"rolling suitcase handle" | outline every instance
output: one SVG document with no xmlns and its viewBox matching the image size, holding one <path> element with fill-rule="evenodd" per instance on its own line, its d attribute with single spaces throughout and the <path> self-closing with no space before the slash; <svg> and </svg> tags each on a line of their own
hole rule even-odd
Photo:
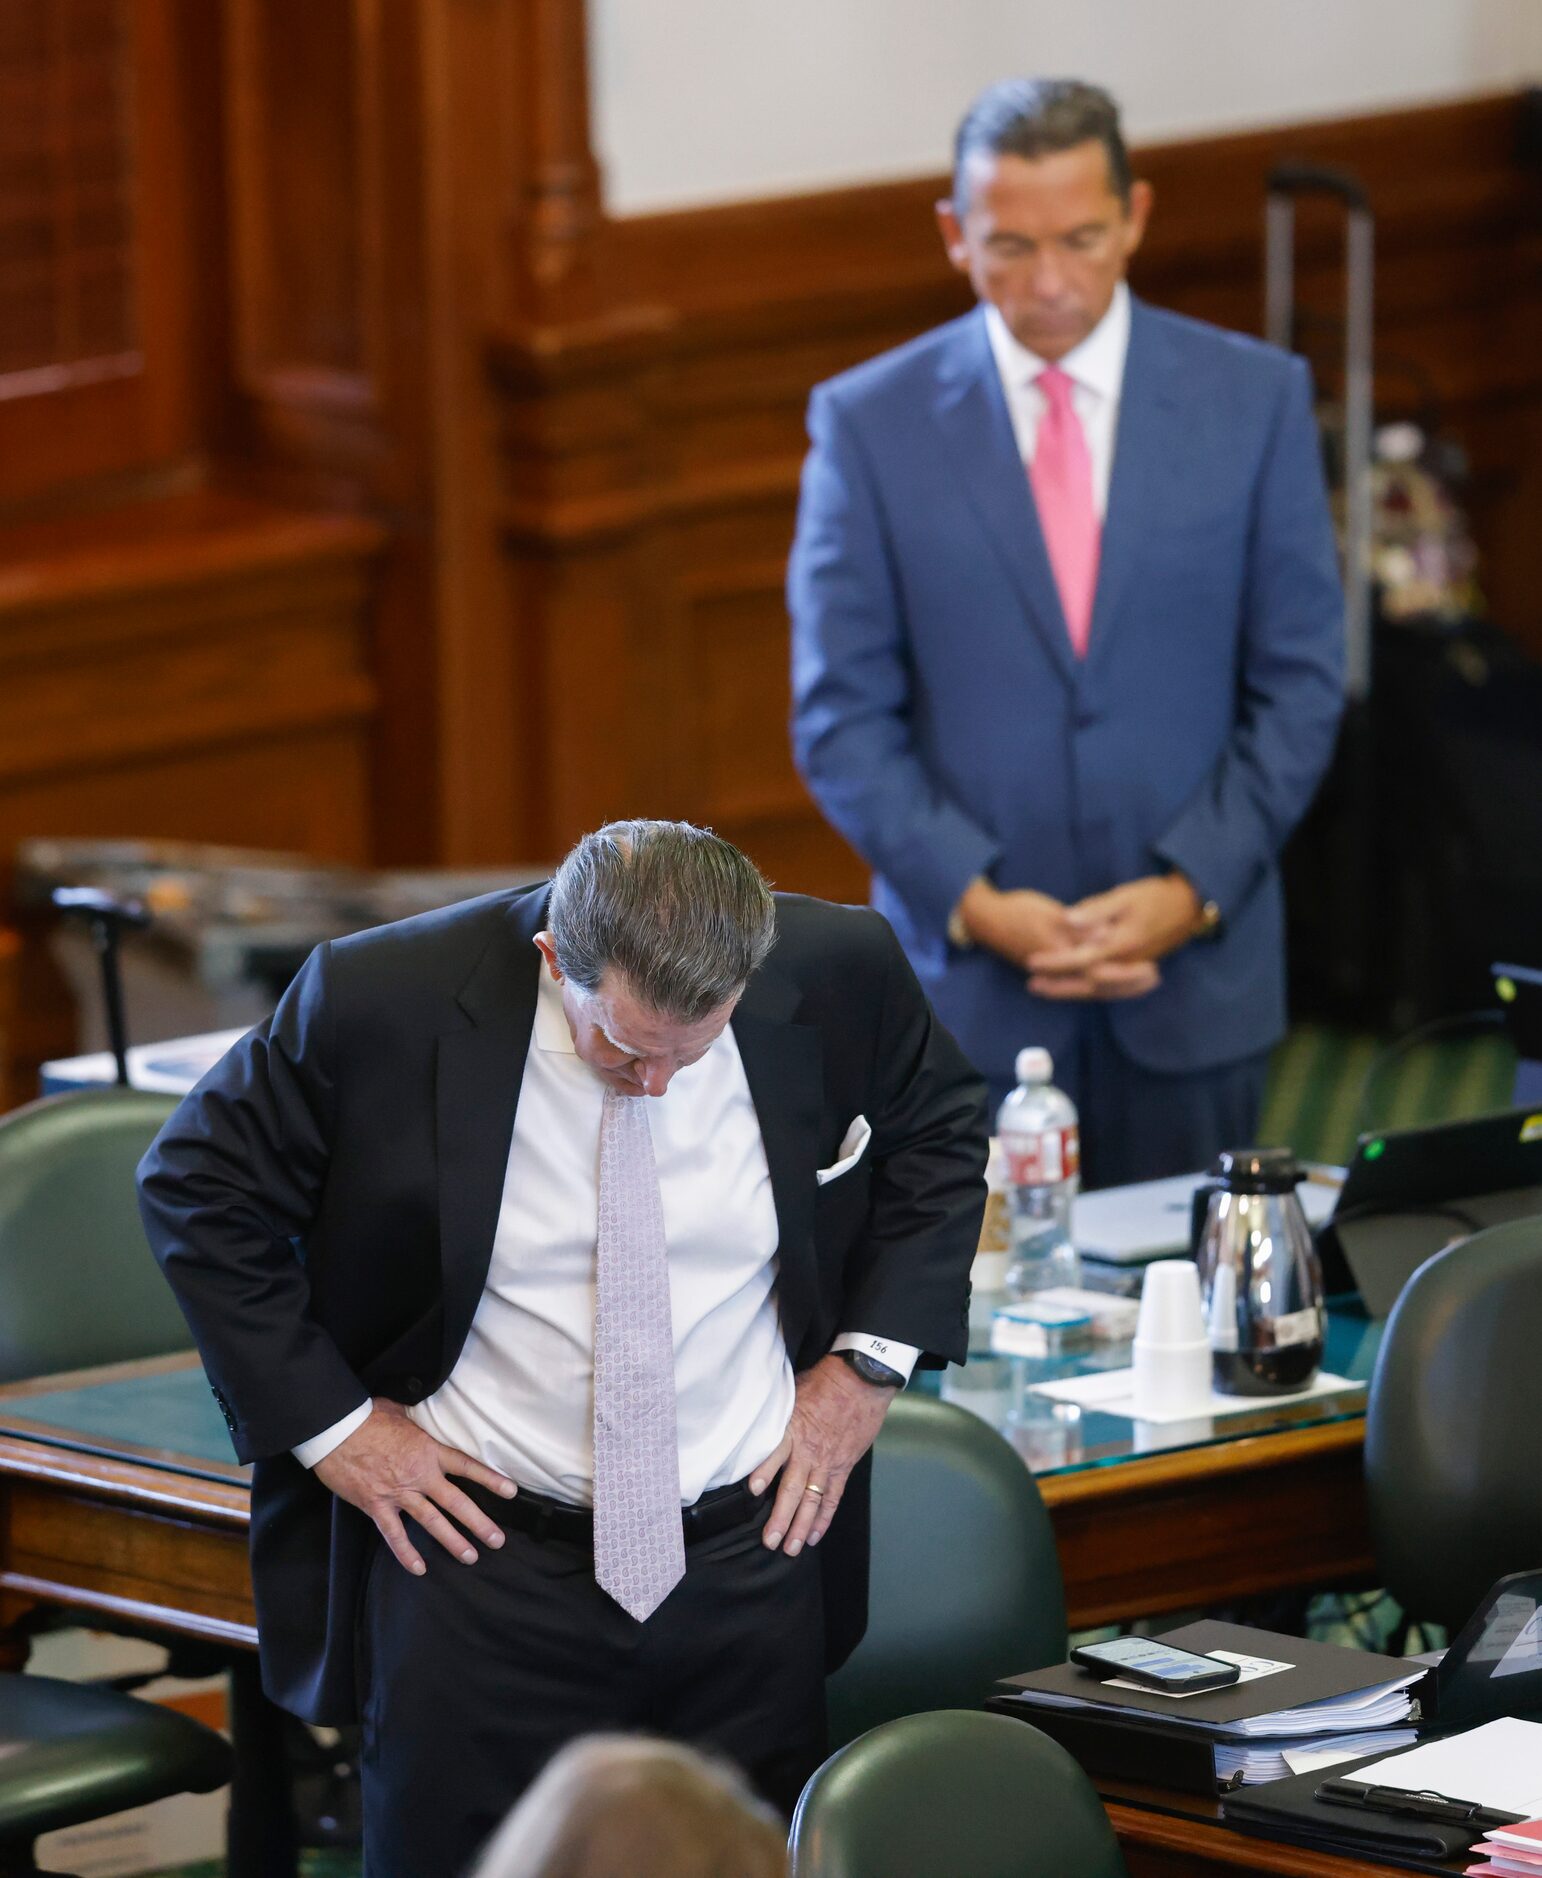
<svg viewBox="0 0 1542 1878">
<path fill-rule="evenodd" d="M 1344 438 L 1345 518 L 1344 575 L 1346 594 L 1346 692 L 1352 700 L 1364 699 L 1370 689 L 1372 617 L 1371 556 L 1372 535 L 1373 313 L 1374 220 L 1364 188 L 1354 177 L 1342 171 L 1290 161 L 1274 166 L 1267 179 L 1265 238 L 1265 337 L 1286 350 L 1293 349 L 1295 204 L 1299 196 L 1334 196 L 1345 209 Z"/>
</svg>

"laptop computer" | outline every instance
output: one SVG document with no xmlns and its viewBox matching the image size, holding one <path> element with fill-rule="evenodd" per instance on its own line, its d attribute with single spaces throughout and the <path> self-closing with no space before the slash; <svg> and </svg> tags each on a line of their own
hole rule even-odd
<svg viewBox="0 0 1542 1878">
<path fill-rule="evenodd" d="M 1453 1241 L 1507 1220 L 1542 1214 L 1542 1109 L 1523 1106 L 1451 1122 L 1361 1135 L 1332 1215 L 1318 1235 L 1328 1296 L 1358 1291 L 1370 1316 L 1384 1317 L 1417 1267 Z"/>
</svg>

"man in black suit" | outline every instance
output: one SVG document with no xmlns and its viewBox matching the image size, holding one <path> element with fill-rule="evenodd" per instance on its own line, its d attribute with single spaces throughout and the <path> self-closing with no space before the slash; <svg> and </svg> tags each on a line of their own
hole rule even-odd
<svg viewBox="0 0 1542 1878">
<path fill-rule="evenodd" d="M 254 1462 L 252 1556 L 265 1688 L 310 1721 L 363 1720 L 366 1858 L 370 1878 L 455 1874 L 558 1743 L 595 1727 L 644 1727 L 712 1745 L 738 1759 L 784 1808 L 823 1753 L 822 1674 L 849 1653 L 865 1625 L 868 1447 L 911 1365 L 962 1360 L 985 1147 L 983 1090 L 931 1012 L 886 923 L 875 914 L 772 893 L 737 849 L 683 823 L 626 822 L 584 838 L 545 888 L 491 896 L 317 948 L 274 1014 L 215 1067 L 170 1120 L 140 1169 L 149 1238 L 184 1307 L 241 1458 Z"/>
</svg>

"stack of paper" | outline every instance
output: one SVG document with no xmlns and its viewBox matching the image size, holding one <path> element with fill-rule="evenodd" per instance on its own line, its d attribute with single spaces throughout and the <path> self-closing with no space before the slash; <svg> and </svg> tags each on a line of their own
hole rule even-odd
<svg viewBox="0 0 1542 1878">
<path fill-rule="evenodd" d="M 1359 1690 L 1300 1706 L 1213 1726 L 1216 1733 L 1224 1738 L 1282 1738 L 1381 1728 L 1411 1719 L 1413 1705 L 1409 1689 L 1424 1678 L 1425 1671 L 1420 1667 L 1403 1676 Z"/>
<path fill-rule="evenodd" d="M 1413 1719 L 1412 1685 L 1422 1680 L 1426 1671 L 1419 1667 L 1398 1678 L 1300 1706 L 1229 1719 L 1189 1716 L 1176 1706 L 1164 1710 L 1161 1723 L 1170 1732 L 1190 1731 L 1220 1741 L 1243 1743 L 1253 1740 L 1276 1742 L 1291 1738 L 1337 1735 L 1352 1731 L 1380 1729 Z M 1106 1710 L 1106 1690 L 1137 1686 L 1118 1681 L 1090 1685 L 1087 1696 L 1036 1689 L 1033 1698 L 1035 1705 L 1100 1712 Z M 1226 1649 L 1208 1652 L 1219 1659 L 1247 1665 L 1250 1660 Z M 1245 1666 L 1242 1681 L 1250 1680 Z"/>
<path fill-rule="evenodd" d="M 1472 1848 L 1481 1861 L 1465 1868 L 1470 1875 L 1494 1874 L 1494 1878 L 1542 1878 L 1542 1819 L 1533 1819 L 1485 1832 L 1482 1842 Z"/>
<path fill-rule="evenodd" d="M 989 1705 L 1000 1711 L 1022 1715 L 1058 1739 L 1091 1771 L 1199 1792 L 1286 1776 L 1297 1764 L 1319 1766 L 1405 1748 L 1420 1714 L 1417 1686 L 1425 1682 L 1427 1667 L 1395 1658 L 1212 1620 L 1200 1620 L 1166 1633 L 1157 1640 L 1237 1666 L 1237 1682 L 1207 1691 L 1164 1691 L 1116 1677 L 1100 1681 L 1070 1661 L 1003 1679 Z"/>
<path fill-rule="evenodd" d="M 1169 1729 L 1206 1735 L 1214 1741 L 1214 1777 L 1219 1786 L 1249 1785 L 1282 1778 L 1290 1774 L 1411 1746 L 1417 1737 L 1412 1726 L 1395 1727 L 1414 1719 L 1410 1687 L 1424 1675 L 1420 1669 L 1402 1678 L 1309 1704 L 1229 1721 L 1190 1721 L 1179 1711 L 1164 1718 Z M 1068 1696 L 1039 1694 L 1038 1703 L 1071 1709 L 1097 1705 Z M 1217 1657 L 1238 1660 L 1233 1652 L 1215 1651 Z M 1542 1878 L 1542 1867 L 1533 1877 Z"/>
<path fill-rule="evenodd" d="M 1217 1744 L 1214 1750 L 1215 1775 L 1218 1786 L 1251 1785 L 1285 1778 L 1291 1774 L 1316 1771 L 1371 1754 L 1411 1746 L 1417 1738 L 1414 1728 L 1381 1729 L 1285 1740 Z"/>
</svg>

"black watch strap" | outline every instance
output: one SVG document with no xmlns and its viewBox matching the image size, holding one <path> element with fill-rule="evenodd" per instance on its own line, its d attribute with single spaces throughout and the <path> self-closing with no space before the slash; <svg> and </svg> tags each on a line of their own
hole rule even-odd
<svg viewBox="0 0 1542 1878">
<path fill-rule="evenodd" d="M 836 1353 L 865 1381 L 877 1387 L 900 1388 L 904 1386 L 905 1379 L 902 1373 L 862 1351 L 846 1348 Z"/>
</svg>

